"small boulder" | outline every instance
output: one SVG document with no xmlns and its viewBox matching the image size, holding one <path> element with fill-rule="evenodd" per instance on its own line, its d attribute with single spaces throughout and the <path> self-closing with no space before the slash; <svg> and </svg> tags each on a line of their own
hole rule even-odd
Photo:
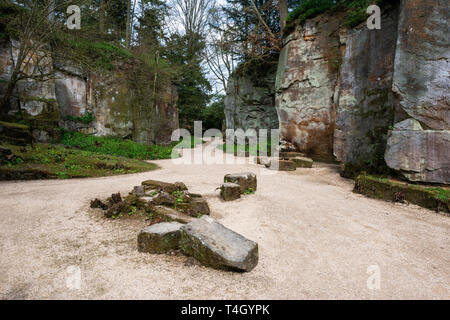
<svg viewBox="0 0 450 320">
<path fill-rule="evenodd" d="M 142 186 L 135 186 L 132 192 L 133 195 L 140 197 L 140 196 L 144 196 L 145 194 L 145 190 L 144 186 L 140 185 Z"/>
<path fill-rule="evenodd" d="M 219 269 L 242 271 L 250 271 L 258 264 L 258 244 L 227 228 L 210 217 L 205 216 L 200 219 L 197 219 L 192 222 L 182 226 L 181 231 L 180 247 L 184 254 L 193 257 L 204 265 Z"/>
<path fill-rule="evenodd" d="M 252 188 L 252 190 L 256 191 L 257 187 L 257 179 L 255 174 L 250 172 L 244 172 L 246 173 L 227 174 L 224 178 L 224 182 L 236 183 L 236 184 L 240 185 L 241 191 L 241 193 L 251 188 Z"/>
<path fill-rule="evenodd" d="M 165 221 L 169 222 L 174 221 L 184 224 L 191 222 L 194 218 L 185 214 L 179 212 L 171 208 L 162 206 L 153 206 L 152 209 L 156 216 L 162 220 L 160 221 Z"/>
<path fill-rule="evenodd" d="M 164 222 L 155 224 L 145 228 L 139 233 L 137 242 L 138 242 L 138 252 L 159 253 L 165 253 L 171 250 L 176 250 L 179 246 L 180 234 L 180 229 L 183 225 L 177 222 Z"/>
<path fill-rule="evenodd" d="M 198 198 L 194 197 L 196 198 L 192 198 L 190 202 L 186 203 L 176 203 L 176 207 L 175 205 L 176 210 L 177 210 L 186 214 L 193 217 L 198 217 L 202 215 L 209 215 L 210 213 L 210 209 L 208 204 L 206 200 L 202 198 Z"/>
<path fill-rule="evenodd" d="M 160 191 L 158 195 L 157 196 L 153 198 L 152 202 L 155 204 L 160 205 L 174 205 L 175 203 L 175 198 L 170 194 L 164 191 Z"/>
<path fill-rule="evenodd" d="M 221 191 L 220 193 L 222 197 L 225 201 L 230 201 L 238 199 L 241 197 L 241 186 L 235 183 L 225 183 L 220 186 Z"/>
<path fill-rule="evenodd" d="M 175 188 L 179 191 L 184 191 L 188 190 L 187 186 L 182 182 L 175 182 L 174 184 Z"/>
<path fill-rule="evenodd" d="M 160 191 L 164 191 L 170 194 L 171 194 L 175 191 L 177 191 L 177 186 L 174 185 L 176 184 L 153 180 L 146 180 L 141 183 L 144 187 L 146 191 L 152 189 Z"/>
<path fill-rule="evenodd" d="M 287 160 L 283 160 L 271 159 L 269 163 L 265 165 L 266 167 L 267 168 L 271 170 L 286 171 L 295 171 L 296 169 L 295 163 L 293 161 Z"/>
<path fill-rule="evenodd" d="M 293 161 L 297 169 L 298 168 L 312 168 L 313 162 L 313 160 L 309 158 L 303 157 L 295 157 L 288 160 Z"/>
</svg>

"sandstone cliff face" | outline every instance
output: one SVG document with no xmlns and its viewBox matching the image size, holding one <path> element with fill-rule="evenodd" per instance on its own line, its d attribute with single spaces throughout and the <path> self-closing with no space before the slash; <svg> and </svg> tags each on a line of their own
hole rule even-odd
<svg viewBox="0 0 450 320">
<path fill-rule="evenodd" d="M 324 14 L 314 19 L 306 21 L 305 26 L 297 26 L 293 32 L 286 37 L 285 44 L 282 49 L 278 66 L 276 81 L 276 104 L 280 125 L 280 137 L 294 144 L 298 150 L 306 153 L 315 159 L 322 160 L 331 160 L 333 156 L 332 150 L 334 123 L 334 97 L 338 76 L 337 72 L 340 60 L 341 40 L 340 34 L 343 17 L 342 12 L 335 15 Z"/>
<path fill-rule="evenodd" d="M 413 181 L 423 181 L 450 184 L 450 43 L 448 32 L 448 22 L 449 10 L 448 3 L 444 1 L 420 0 L 402 1 L 399 23 L 399 34 L 395 59 L 395 67 L 393 83 L 393 90 L 400 100 L 395 116 L 396 124 L 394 130 L 390 133 L 386 153 L 386 161 L 389 167 L 398 170 L 407 178 Z"/>
<path fill-rule="evenodd" d="M 286 36 L 279 63 L 276 82 L 276 102 L 282 138 L 295 144 L 298 149 L 313 157 L 321 159 L 334 157 L 352 171 L 373 170 L 388 166 L 402 173 L 406 178 L 415 181 L 444 183 L 449 184 L 450 157 L 449 152 L 450 91 L 449 70 L 448 4 L 441 1 L 426 0 L 397 1 L 386 8 L 382 17 L 381 30 L 368 30 L 365 23 L 354 29 L 347 29 L 340 13 L 326 13 L 307 21 Z"/>
<path fill-rule="evenodd" d="M 384 155 L 389 127 L 393 124 L 396 99 L 391 89 L 394 69 L 394 61 L 397 36 L 398 14 L 398 8 L 394 8 L 382 17 L 382 30 L 369 30 L 365 25 L 355 30 L 348 30 L 345 40 L 345 50 L 343 55 L 335 101 L 336 109 L 336 119 L 333 150 L 337 160 L 345 163 L 346 173 L 352 174 L 353 169 L 357 170 L 363 168 L 375 171 L 379 168 L 385 166 Z"/>
<path fill-rule="evenodd" d="M 11 97 L 10 108 L 7 112 L 12 119 L 21 110 L 24 118 L 32 121 L 33 133 L 37 141 L 48 142 L 53 136 L 58 126 L 70 131 L 78 131 L 99 135 L 106 135 L 131 138 L 138 142 L 145 143 L 170 144 L 172 131 L 178 128 L 177 92 L 175 87 L 169 84 L 163 86 L 162 92 L 157 92 L 156 102 L 152 104 L 148 94 L 144 96 L 141 91 L 130 85 L 125 70 L 126 66 L 118 66 L 117 70 L 100 73 L 89 73 L 69 61 L 54 59 L 47 53 L 50 58 L 45 60 L 35 59 L 40 61 L 39 68 L 31 63 L 29 73 L 36 72 L 44 67 L 45 72 L 52 75 L 47 81 L 35 80 L 19 81 L 14 96 L 20 96 L 19 100 Z M 17 43 L 12 40 L 12 48 L 9 42 L 3 41 L 0 45 L 0 88 L 0 97 L 12 72 L 12 62 L 11 53 L 15 54 Z M 94 114 L 94 120 L 89 124 L 76 120 L 89 113 Z M 149 87 L 147 93 L 152 91 Z"/>
<path fill-rule="evenodd" d="M 235 74 L 229 78 L 225 101 L 225 107 L 226 129 L 237 129 L 241 128 L 245 131 L 248 129 L 267 129 L 270 135 L 270 129 L 278 129 L 278 119 L 274 101 L 275 93 L 274 89 L 275 77 L 275 69 L 273 68 L 267 70 L 264 76 L 253 79 L 249 76 L 240 76 Z"/>
</svg>

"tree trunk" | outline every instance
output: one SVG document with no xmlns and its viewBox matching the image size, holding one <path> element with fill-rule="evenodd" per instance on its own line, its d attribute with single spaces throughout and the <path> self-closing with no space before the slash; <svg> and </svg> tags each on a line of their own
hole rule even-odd
<svg viewBox="0 0 450 320">
<path fill-rule="evenodd" d="M 100 0 L 99 11 L 99 23 L 100 33 L 103 34 L 104 34 L 105 30 L 105 15 L 104 0 Z"/>
<path fill-rule="evenodd" d="M 286 25 L 286 21 L 288 14 L 287 0 L 278 0 L 278 8 L 280 16 L 280 29 L 283 30 Z"/>
<path fill-rule="evenodd" d="M 127 0 L 127 11 L 126 28 L 126 47 L 128 48 L 130 47 L 131 37 L 130 19 L 131 17 L 131 0 Z"/>
</svg>

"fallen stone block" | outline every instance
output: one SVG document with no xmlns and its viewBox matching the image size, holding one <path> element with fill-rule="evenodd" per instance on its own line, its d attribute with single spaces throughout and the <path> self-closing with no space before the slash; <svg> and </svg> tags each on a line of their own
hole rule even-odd
<svg viewBox="0 0 450 320">
<path fill-rule="evenodd" d="M 169 222 L 173 221 L 178 222 L 184 224 L 188 223 L 194 220 L 195 218 L 179 212 L 171 208 L 166 207 L 162 206 L 153 206 L 151 210 L 155 212 L 156 217 L 161 219 L 161 221 Z"/>
<path fill-rule="evenodd" d="M 236 183 L 236 184 L 240 185 L 241 191 L 241 193 L 251 188 L 255 192 L 257 188 L 257 179 L 255 174 L 250 172 L 244 172 L 246 173 L 227 174 L 224 178 L 224 182 Z"/>
<path fill-rule="evenodd" d="M 241 186 L 235 183 L 225 183 L 220 186 L 221 191 L 220 193 L 222 197 L 225 201 L 230 201 L 238 199 L 241 197 Z"/>
<path fill-rule="evenodd" d="M 138 252 L 159 253 L 164 253 L 178 248 L 181 234 L 180 229 L 183 225 L 177 222 L 162 222 L 145 228 L 139 233 L 138 238 Z"/>
<path fill-rule="evenodd" d="M 309 158 L 303 157 L 295 157 L 288 160 L 293 161 L 297 169 L 298 168 L 312 168 L 313 162 L 313 160 Z"/>
<path fill-rule="evenodd" d="M 174 205 L 175 203 L 175 198 L 170 194 L 164 191 L 160 191 L 152 200 L 153 203 L 157 205 Z"/>
<path fill-rule="evenodd" d="M 301 157 L 305 157 L 306 155 L 304 153 L 298 152 L 279 152 L 279 157 L 282 158 L 290 158 Z"/>
<path fill-rule="evenodd" d="M 141 183 L 145 188 L 145 190 L 149 190 L 154 189 L 160 191 L 164 191 L 170 194 L 174 193 L 173 192 L 178 190 L 178 188 L 175 184 L 154 180 L 146 180 Z"/>
<path fill-rule="evenodd" d="M 289 160 L 281 160 L 271 159 L 269 163 L 267 165 L 266 163 L 266 168 L 271 169 L 269 170 L 288 171 L 294 171 L 296 170 L 296 166 L 294 162 Z"/>
<path fill-rule="evenodd" d="M 207 202 L 202 198 L 201 198 L 193 197 L 190 202 L 186 203 L 176 203 L 175 205 L 175 209 L 188 215 L 194 217 L 198 217 L 202 215 L 209 215 L 210 213 L 210 209 Z"/>
<path fill-rule="evenodd" d="M 181 232 L 180 247 L 184 254 L 193 257 L 204 265 L 219 269 L 242 271 L 250 271 L 258 264 L 258 244 L 227 228 L 210 217 L 205 216 L 181 227 Z"/>
<path fill-rule="evenodd" d="M 136 196 L 144 196 L 145 194 L 145 190 L 144 186 L 140 185 L 142 186 L 135 186 L 133 189 L 132 194 Z"/>
</svg>

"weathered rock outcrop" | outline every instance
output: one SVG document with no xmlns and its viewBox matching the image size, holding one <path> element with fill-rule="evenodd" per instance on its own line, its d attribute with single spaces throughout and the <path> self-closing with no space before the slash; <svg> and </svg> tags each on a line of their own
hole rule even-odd
<svg viewBox="0 0 450 320">
<path fill-rule="evenodd" d="M 293 143 L 298 150 L 306 153 L 316 159 L 331 160 L 333 157 L 332 152 L 334 121 L 334 104 L 335 88 L 337 84 L 341 42 L 340 31 L 344 16 L 342 12 L 335 15 L 324 14 L 306 22 L 304 26 L 299 25 L 285 38 L 279 61 L 276 80 L 276 105 L 279 117 L 281 138 Z"/>
<path fill-rule="evenodd" d="M 432 182 L 450 184 L 450 62 L 450 39 L 448 35 L 448 3 L 440 1 L 424 0 L 401 1 L 401 6 L 399 25 L 399 34 L 395 59 L 395 67 L 393 83 L 393 90 L 400 100 L 395 116 L 396 124 L 389 137 L 386 153 L 386 161 L 389 167 L 398 170 L 407 178 L 413 181 Z"/>
<path fill-rule="evenodd" d="M 337 160 L 345 164 L 346 173 L 353 174 L 352 170 L 364 168 L 376 171 L 385 166 L 384 155 L 389 127 L 393 124 L 396 99 L 391 89 L 394 69 L 394 60 L 397 37 L 398 9 L 395 7 L 382 17 L 382 28 L 378 30 L 370 30 L 364 25 L 354 30 L 348 30 L 345 40 L 345 51 L 343 56 L 338 85 L 336 92 L 336 121 L 334 135 L 334 154 Z"/>
<path fill-rule="evenodd" d="M 242 129 L 245 131 L 248 129 L 267 129 L 269 134 L 271 129 L 278 129 L 278 119 L 274 99 L 275 67 L 269 67 L 262 76 L 255 77 L 247 76 L 242 76 L 236 73 L 229 78 L 225 101 L 225 107 L 226 129 Z"/>
<path fill-rule="evenodd" d="M 365 22 L 354 29 L 348 28 L 344 22 L 345 13 L 336 10 L 325 13 L 296 26 L 286 34 L 279 62 L 276 81 L 276 104 L 280 124 L 281 138 L 294 144 L 299 150 L 314 158 L 342 161 L 347 172 L 351 174 L 362 170 L 379 171 L 389 168 L 397 170 L 410 180 L 450 184 L 449 140 L 450 118 L 449 46 L 450 42 L 447 29 L 448 6 L 445 2 L 431 0 L 391 1 L 383 6 L 381 30 L 368 30 Z M 413 129 L 401 120 L 416 121 Z"/>
<path fill-rule="evenodd" d="M 161 84 L 158 88 L 155 104 L 151 101 L 152 89 L 150 84 L 141 84 L 146 88 L 139 88 L 130 81 L 129 65 L 118 61 L 114 71 L 93 72 L 87 72 L 72 62 L 59 58 L 56 53 L 50 52 L 48 48 L 43 47 L 42 51 L 35 54 L 26 72 L 36 76 L 40 73 L 46 77 L 23 80 L 19 81 L 9 104 L 9 110 L 2 110 L 2 118 L 11 121 L 21 112 L 26 121 L 31 123 L 33 134 L 37 141 L 46 142 L 55 137 L 58 131 L 58 126 L 70 131 L 78 131 L 100 135 L 106 135 L 131 138 L 136 141 L 144 143 L 167 144 L 171 142 L 171 133 L 178 128 L 177 92 L 175 87 L 169 83 Z M 17 54 L 19 45 L 17 41 L 2 41 L 0 43 L 0 98 L 6 89 L 6 85 L 11 76 L 13 61 L 17 61 Z M 92 121 L 80 121 L 89 114 L 93 114 Z"/>
</svg>

